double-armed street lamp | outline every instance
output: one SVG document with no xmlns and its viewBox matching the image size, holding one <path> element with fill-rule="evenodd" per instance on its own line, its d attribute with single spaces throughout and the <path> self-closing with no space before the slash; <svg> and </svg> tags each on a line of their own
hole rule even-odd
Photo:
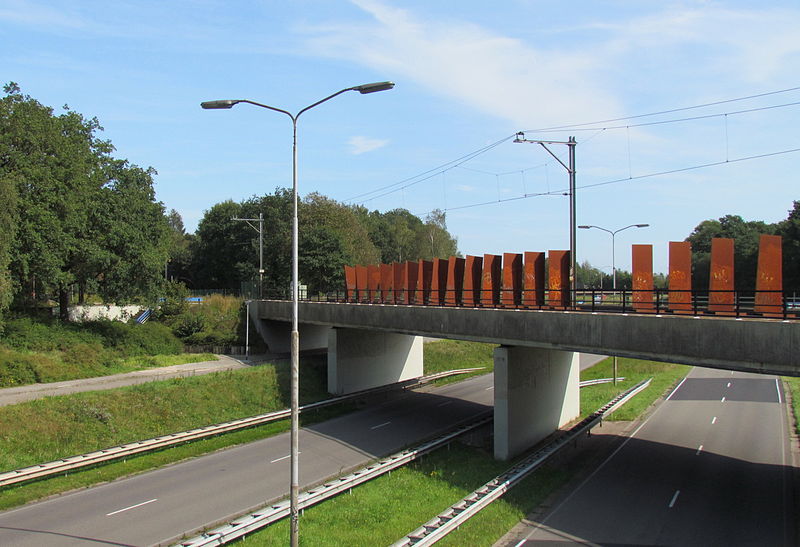
<svg viewBox="0 0 800 547">
<path fill-rule="evenodd" d="M 297 546 L 299 539 L 299 512 L 298 508 L 299 482 L 298 440 L 299 436 L 299 337 L 298 324 L 299 290 L 298 267 L 298 193 L 297 170 L 297 119 L 305 112 L 337 96 L 350 91 L 357 91 L 362 94 L 366 94 L 393 89 L 395 83 L 387 81 L 360 85 L 343 89 L 324 98 L 302 109 L 295 114 L 282 109 L 246 99 L 209 101 L 201 103 L 203 109 L 229 109 L 240 103 L 246 103 L 284 114 L 291 119 L 293 128 L 292 155 L 293 219 L 292 238 L 292 308 L 290 401 L 291 411 L 291 471 L 290 504 L 291 525 L 290 540 L 292 547 Z"/>
<path fill-rule="evenodd" d="M 648 227 L 650 224 L 633 224 L 613 231 L 594 225 L 581 225 L 577 227 L 580 229 L 588 229 L 595 228 L 611 234 L 612 240 L 612 288 L 616 290 L 616 279 L 615 256 L 615 236 L 617 233 L 630 228 L 641 228 Z"/>
<path fill-rule="evenodd" d="M 632 224 L 612 231 L 605 228 L 594 225 L 581 225 L 577 227 L 580 229 L 588 229 L 595 228 L 611 234 L 612 242 L 612 286 L 613 290 L 616 290 L 616 279 L 615 256 L 615 237 L 617 233 L 630 228 L 644 228 L 649 226 L 649 224 L 643 223 L 641 224 Z M 618 377 L 618 360 L 616 354 L 613 357 L 613 383 L 616 384 Z"/>
</svg>

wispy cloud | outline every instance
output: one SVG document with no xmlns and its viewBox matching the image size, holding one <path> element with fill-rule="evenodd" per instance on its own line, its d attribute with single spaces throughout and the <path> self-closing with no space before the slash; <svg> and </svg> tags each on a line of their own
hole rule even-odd
<svg viewBox="0 0 800 547">
<path fill-rule="evenodd" d="M 354 155 L 358 155 L 378 149 L 388 144 L 389 140 L 373 139 L 362 136 L 354 136 L 349 139 L 348 143 L 350 147 L 350 153 Z"/>
</svg>

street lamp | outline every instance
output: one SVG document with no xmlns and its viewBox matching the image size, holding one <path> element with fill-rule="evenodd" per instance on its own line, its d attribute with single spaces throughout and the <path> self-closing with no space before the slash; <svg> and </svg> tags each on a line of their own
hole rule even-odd
<svg viewBox="0 0 800 547">
<path fill-rule="evenodd" d="M 299 513 L 298 509 L 299 481 L 298 441 L 299 437 L 299 341 L 298 318 L 299 296 L 298 261 L 298 194 L 297 171 L 297 120 L 301 114 L 345 92 L 354 91 L 364 94 L 388 90 L 394 87 L 395 83 L 387 81 L 360 85 L 343 89 L 324 98 L 302 109 L 294 115 L 285 110 L 246 99 L 230 100 L 218 100 L 202 102 L 201 107 L 205 109 L 229 109 L 240 103 L 250 104 L 287 115 L 292 120 L 293 134 L 292 156 L 293 214 L 292 243 L 292 308 L 290 401 L 291 413 L 291 471 L 290 504 L 291 525 L 290 540 L 292 547 L 297 546 L 299 538 Z"/>
<path fill-rule="evenodd" d="M 612 238 L 612 288 L 616 290 L 616 279 L 615 256 L 615 236 L 617 233 L 630 228 L 641 228 L 648 227 L 650 224 L 633 224 L 613 231 L 594 225 L 581 225 L 577 227 L 580 229 L 589 229 L 593 228 L 601 230 L 611 234 Z"/>
<path fill-rule="evenodd" d="M 649 224 L 643 223 L 641 224 L 633 224 L 613 231 L 594 225 L 581 225 L 577 227 L 580 229 L 589 229 L 593 228 L 601 230 L 611 234 L 612 240 L 612 286 L 613 290 L 616 290 L 616 279 L 615 256 L 615 236 L 617 233 L 630 228 L 644 228 L 649 226 Z M 613 355 L 613 383 L 616 384 L 618 375 L 618 367 L 617 356 Z"/>
</svg>

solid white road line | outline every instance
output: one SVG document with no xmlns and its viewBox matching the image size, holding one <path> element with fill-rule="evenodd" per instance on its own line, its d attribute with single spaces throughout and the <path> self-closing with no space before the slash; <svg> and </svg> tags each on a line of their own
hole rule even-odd
<svg viewBox="0 0 800 547">
<path fill-rule="evenodd" d="M 131 506 L 106 514 L 106 516 L 110 516 L 118 514 L 129 510 L 143 506 L 154 502 L 158 500 L 155 498 L 132 506 Z"/>
<path fill-rule="evenodd" d="M 392 422 L 390 421 L 372 427 L 369 429 L 374 430 L 388 425 Z"/>
<path fill-rule="evenodd" d="M 680 493 L 680 490 L 676 490 L 676 491 L 668 507 L 671 508 L 673 507 Z"/>
<path fill-rule="evenodd" d="M 666 401 L 669 401 L 673 395 L 677 392 L 688 377 L 688 376 L 681 380 L 681 381 L 670 394 L 666 399 Z"/>
<path fill-rule="evenodd" d="M 777 394 L 778 396 L 778 403 L 781 404 L 782 404 L 782 399 L 779 382 L 778 378 L 776 378 L 775 381 Z"/>
</svg>

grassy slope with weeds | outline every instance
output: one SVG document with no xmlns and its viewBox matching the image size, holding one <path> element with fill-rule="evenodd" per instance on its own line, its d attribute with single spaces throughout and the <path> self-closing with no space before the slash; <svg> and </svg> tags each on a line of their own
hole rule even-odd
<svg viewBox="0 0 800 547">
<path fill-rule="evenodd" d="M 321 546 L 391 544 L 508 468 L 512 463 L 495 462 L 487 452 L 455 444 L 448 450 L 440 450 L 418 462 L 379 478 L 344 495 L 304 511 L 300 529 L 306 543 Z M 567 481 L 592 454 L 587 453 L 565 467 L 556 468 L 545 466 L 528 477 L 502 498 L 489 506 L 439 543 L 443 545 L 491 545 Z M 581 390 L 582 414 L 591 413 L 622 391 L 649 377 L 654 378 L 650 386 L 617 411 L 615 419 L 631 419 L 640 414 L 688 372 L 689 367 L 655 362 L 619 359 L 619 372 L 628 379 L 620 383 L 588 387 Z M 262 546 L 284 545 L 289 534 L 287 522 L 281 522 L 245 539 L 244 545 Z M 608 359 L 581 373 L 581 380 L 611 377 L 612 360 Z"/>
<path fill-rule="evenodd" d="M 493 372 L 493 351 L 498 345 L 492 344 L 454 340 L 437 340 L 424 343 L 424 373 L 427 375 L 454 369 L 483 367 L 483 370 L 468 374 L 449 377 L 436 381 L 437 385 L 459 381 L 472 376 Z"/>
<path fill-rule="evenodd" d="M 783 377 L 782 379 L 785 385 L 788 385 L 791 394 L 793 415 L 794 416 L 796 432 L 800 435 L 800 378 L 794 377 Z"/>
<path fill-rule="evenodd" d="M 141 325 L 110 321 L 98 321 L 79 324 L 64 324 L 54 321 L 44 321 L 27 318 L 18 318 L 8 322 L 0 341 L 0 387 L 18 386 L 40 382 L 45 383 L 108 375 L 154 367 L 217 359 L 211 354 L 191 355 L 182 353 L 183 345 L 166 326 L 151 322 Z"/>
</svg>

